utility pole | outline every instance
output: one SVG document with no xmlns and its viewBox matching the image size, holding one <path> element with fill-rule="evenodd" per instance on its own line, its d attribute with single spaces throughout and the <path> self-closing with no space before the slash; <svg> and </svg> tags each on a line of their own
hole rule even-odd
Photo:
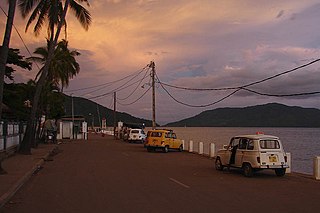
<svg viewBox="0 0 320 213">
<path fill-rule="evenodd" d="M 114 92 L 114 107 L 113 114 L 114 128 L 114 137 L 116 140 L 116 92 Z"/>
<path fill-rule="evenodd" d="M 150 63 L 150 67 L 152 68 L 151 74 L 152 82 L 152 129 L 156 129 L 156 121 L 155 104 L 155 64 L 152 60 Z"/>
</svg>

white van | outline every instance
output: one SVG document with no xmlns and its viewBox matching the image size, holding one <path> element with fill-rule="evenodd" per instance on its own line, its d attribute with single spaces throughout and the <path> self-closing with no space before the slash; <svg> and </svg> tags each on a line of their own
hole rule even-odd
<svg viewBox="0 0 320 213">
<path fill-rule="evenodd" d="M 215 166 L 217 170 L 223 170 L 224 167 L 242 168 L 244 175 L 248 177 L 252 176 L 254 172 L 264 169 L 270 169 L 274 170 L 277 176 L 284 176 L 287 168 L 289 167 L 286 154 L 278 137 L 259 133 L 255 135 L 242 135 L 233 137 L 230 142 L 228 146 L 224 146 L 224 148 L 218 151 L 216 157 Z"/>
<path fill-rule="evenodd" d="M 146 136 L 143 130 L 141 129 L 131 129 L 129 133 L 128 138 L 129 143 L 133 142 L 137 142 L 144 143 Z"/>
</svg>

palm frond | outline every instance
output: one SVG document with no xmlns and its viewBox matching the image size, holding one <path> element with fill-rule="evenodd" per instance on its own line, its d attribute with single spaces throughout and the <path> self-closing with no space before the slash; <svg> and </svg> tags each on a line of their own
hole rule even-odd
<svg viewBox="0 0 320 213">
<path fill-rule="evenodd" d="M 83 7 L 75 1 L 73 0 L 70 1 L 70 6 L 71 10 L 75 13 L 76 18 L 77 18 L 84 29 L 87 30 L 89 29 L 89 25 L 90 26 L 92 21 L 90 12 Z"/>
</svg>

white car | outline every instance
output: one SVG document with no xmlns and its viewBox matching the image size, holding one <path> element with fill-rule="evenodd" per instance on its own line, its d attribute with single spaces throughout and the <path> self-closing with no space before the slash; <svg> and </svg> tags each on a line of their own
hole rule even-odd
<svg viewBox="0 0 320 213">
<path fill-rule="evenodd" d="M 143 130 L 141 129 L 131 129 L 128 136 L 128 141 L 131 142 L 137 142 L 144 143 L 144 142 L 146 138 L 146 136 Z"/>
<path fill-rule="evenodd" d="M 282 146 L 281 142 L 278 137 L 259 133 L 255 135 L 242 135 L 233 137 L 230 142 L 228 146 L 226 144 L 224 148 L 218 151 L 215 162 L 215 168 L 218 170 L 223 170 L 224 167 L 228 167 L 241 168 L 243 172 L 246 177 L 251 177 L 255 171 L 266 169 L 270 169 L 274 170 L 277 176 L 284 176 L 287 168 L 289 167 L 287 161 L 287 157 Z"/>
</svg>

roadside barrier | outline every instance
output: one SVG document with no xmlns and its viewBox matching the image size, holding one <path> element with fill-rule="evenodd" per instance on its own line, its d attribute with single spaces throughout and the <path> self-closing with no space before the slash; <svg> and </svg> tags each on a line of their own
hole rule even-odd
<svg viewBox="0 0 320 213">
<path fill-rule="evenodd" d="M 199 142 L 199 154 L 202 155 L 203 155 L 203 142 Z"/>
<path fill-rule="evenodd" d="M 215 158 L 215 144 L 214 143 L 210 143 L 209 146 L 210 146 L 209 149 L 209 156 L 213 158 L 214 156 Z"/>
<path fill-rule="evenodd" d="M 290 167 L 286 169 L 286 173 L 289 173 L 287 174 L 291 173 L 291 153 L 286 153 L 287 159 L 287 163 L 289 166 Z"/>
<path fill-rule="evenodd" d="M 189 142 L 189 152 L 193 152 L 193 141 L 191 139 Z"/>
<path fill-rule="evenodd" d="M 318 156 L 314 158 L 314 176 L 316 180 L 320 180 L 320 157 Z"/>
</svg>

